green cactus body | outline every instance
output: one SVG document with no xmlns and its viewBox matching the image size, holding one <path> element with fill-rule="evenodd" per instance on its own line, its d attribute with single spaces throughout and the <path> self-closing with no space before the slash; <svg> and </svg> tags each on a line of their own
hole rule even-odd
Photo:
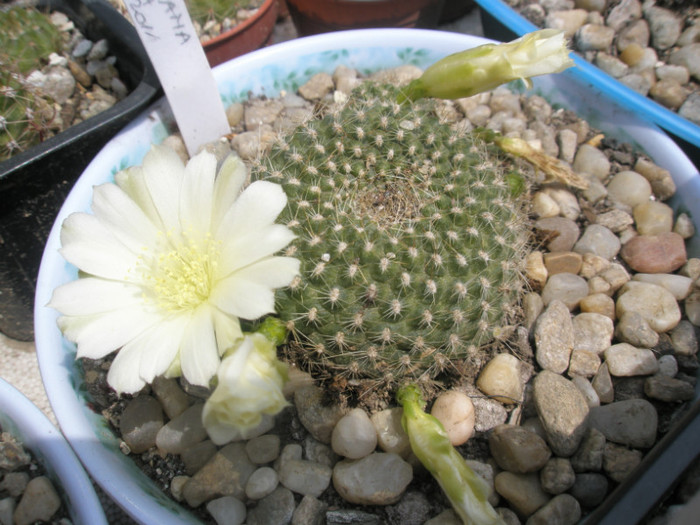
<svg viewBox="0 0 700 525">
<path fill-rule="evenodd" d="M 18 151 L 22 151 L 38 143 L 45 138 L 49 130 L 49 125 L 55 115 L 55 110 L 47 99 L 34 88 L 27 83 L 24 77 L 27 73 L 43 64 L 52 52 L 59 52 L 63 46 L 60 32 L 51 22 L 46 15 L 34 9 L 23 7 L 14 7 L 6 10 L 0 10 L 0 160 L 5 160 Z"/>
<path fill-rule="evenodd" d="M 478 133 L 466 133 L 439 120 L 433 100 L 397 105 L 397 88 L 367 83 L 356 90 L 341 109 L 306 123 L 281 141 L 253 169 L 253 177 L 281 183 L 290 201 L 279 219 L 298 235 L 286 252 L 301 260 L 301 275 L 290 287 L 277 292 L 277 311 L 290 330 L 292 344 L 304 365 L 352 380 L 368 380 L 391 387 L 405 379 L 432 380 L 455 363 L 475 356 L 479 348 L 493 340 L 501 328 L 515 318 L 522 281 L 521 267 L 528 229 L 522 203 L 522 179 L 506 172 L 501 154 Z"/>
</svg>

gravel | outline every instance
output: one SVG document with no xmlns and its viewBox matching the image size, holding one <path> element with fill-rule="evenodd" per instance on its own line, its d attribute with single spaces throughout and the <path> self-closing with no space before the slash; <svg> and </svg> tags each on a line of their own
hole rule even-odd
<svg viewBox="0 0 700 525">
<path fill-rule="evenodd" d="M 460 121 L 468 113 L 493 116 L 485 123 L 501 132 L 506 125 L 532 144 L 546 147 L 555 155 L 568 158 L 575 171 L 592 182 L 584 192 L 550 184 L 533 188 L 533 230 L 542 241 L 528 259 L 525 272 L 533 289 L 523 297 L 523 322 L 508 340 L 507 360 L 501 357 L 485 366 L 477 378 L 456 383 L 449 389 L 472 402 L 451 404 L 447 416 L 461 425 L 458 433 L 473 436 L 457 448 L 494 489 L 489 499 L 510 522 L 571 523 L 590 512 L 629 473 L 682 412 L 697 373 L 697 327 L 700 323 L 700 260 L 687 257 L 684 239 L 695 231 L 687 224 L 676 234 L 677 223 L 665 221 L 664 231 L 640 233 L 638 207 L 668 199 L 675 190 L 670 174 L 630 148 L 600 136 L 568 111 L 552 109 L 540 96 L 527 99 L 502 89 L 444 105 Z M 104 410 L 114 427 L 123 429 L 124 449 L 172 498 L 196 508 L 203 520 L 217 524 L 229 513 L 248 523 L 402 523 L 408 512 L 445 523 L 456 518 L 440 489 L 411 453 L 400 422 L 401 409 L 394 406 L 348 409 L 331 403 L 307 375 L 293 368 L 286 392 L 292 404 L 241 440 L 217 448 L 207 438 L 197 417 L 203 400 L 175 380 L 160 380 L 134 398 L 117 399 L 104 391 L 105 362 L 84 361 L 93 397 L 105 399 Z M 278 100 L 254 100 L 229 109 L 234 135 L 231 144 L 249 162 L 269 146 L 277 130 L 312 114 L 315 104 L 333 99 L 325 77 L 306 84 L 303 97 L 288 93 Z M 353 84 L 359 73 L 343 67 L 331 77 L 335 87 Z M 401 68 L 384 74 L 406 78 L 420 73 L 413 68 Z M 185 155 L 181 140 L 174 135 L 166 140 Z M 255 120 L 255 132 L 244 123 Z M 613 179 L 618 189 L 607 191 Z"/>
<path fill-rule="evenodd" d="M 693 123 L 700 125 L 700 11 L 696 3 L 686 2 L 673 6 L 673 2 L 646 0 L 505 0 L 507 4 L 538 27 L 562 28 L 571 40 L 573 49 L 586 60 L 594 64 L 626 86 L 658 103 Z"/>
</svg>

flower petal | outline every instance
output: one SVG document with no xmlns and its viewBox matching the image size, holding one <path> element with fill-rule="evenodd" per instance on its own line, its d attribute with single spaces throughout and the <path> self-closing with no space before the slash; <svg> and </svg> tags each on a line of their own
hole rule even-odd
<svg viewBox="0 0 700 525">
<path fill-rule="evenodd" d="M 270 313 L 274 313 L 274 288 L 288 285 L 299 272 L 300 261 L 296 259 L 287 257 L 270 257 L 247 267 L 233 274 L 219 283 L 213 291 L 210 300 L 223 311 L 240 318 L 251 320 Z"/>
<path fill-rule="evenodd" d="M 218 173 L 215 181 L 213 206 L 212 213 L 212 230 L 216 231 L 225 214 L 239 195 L 247 177 L 248 173 L 245 163 L 235 154 L 229 154 L 224 160 Z"/>
<path fill-rule="evenodd" d="M 145 182 L 161 221 L 163 232 L 179 232 L 179 216 L 180 194 L 185 169 L 181 159 L 174 150 L 163 146 L 153 146 L 143 161 L 143 172 Z"/>
<path fill-rule="evenodd" d="M 223 218 L 218 230 L 215 234 L 216 238 L 225 242 L 232 238 L 260 230 L 273 223 L 287 203 L 287 197 L 281 186 L 265 181 L 256 181 L 249 185 L 240 195 Z"/>
<path fill-rule="evenodd" d="M 149 191 L 144 178 L 142 166 L 133 166 L 119 172 L 115 176 L 115 182 L 142 210 L 150 219 L 155 224 L 161 224 L 159 215 Z"/>
<path fill-rule="evenodd" d="M 158 323 L 129 343 L 125 347 L 137 346 L 141 348 L 139 364 L 134 371 L 145 383 L 151 383 L 156 377 L 165 373 L 169 368 L 178 355 L 189 320 L 189 316 L 176 316 Z"/>
<path fill-rule="evenodd" d="M 217 344 L 219 355 L 222 355 L 242 338 L 243 334 L 240 326 L 240 322 L 238 318 L 227 314 L 213 306 L 211 310 Z"/>
<path fill-rule="evenodd" d="M 67 261 L 86 273 L 109 279 L 122 280 L 127 278 L 130 269 L 135 267 L 137 263 L 137 255 L 120 242 L 95 216 L 82 213 L 73 213 L 63 223 L 60 236 L 62 245 L 61 254 Z"/>
<path fill-rule="evenodd" d="M 214 155 L 206 151 L 202 151 L 191 159 L 186 165 L 180 200 L 180 222 L 185 231 L 192 229 L 202 235 L 210 231 L 211 214 L 213 197 L 213 192 L 217 161 Z"/>
<path fill-rule="evenodd" d="M 143 300 L 141 288 L 121 281 L 113 281 L 90 277 L 85 277 L 58 287 L 54 290 L 48 306 L 59 311 L 62 315 L 75 316 L 84 316 L 116 310 L 128 307 L 138 307 Z"/>
<path fill-rule="evenodd" d="M 92 207 L 97 218 L 121 242 L 137 255 L 143 247 L 152 246 L 155 242 L 159 230 L 150 219 L 136 203 L 120 188 L 116 184 L 107 183 L 94 188 Z"/>
<path fill-rule="evenodd" d="M 128 307 L 89 316 L 62 316 L 58 318 L 59 327 L 67 339 L 77 344 L 77 357 L 84 357 L 98 359 L 123 346 L 142 332 L 159 321 L 161 317 L 137 307 Z"/>
<path fill-rule="evenodd" d="M 288 245 L 296 236 L 287 226 L 273 224 L 263 230 L 240 235 L 223 244 L 219 266 L 217 269 L 220 274 L 217 278 L 222 278 L 261 259 L 269 257 Z"/>
<path fill-rule="evenodd" d="M 220 362 L 211 311 L 209 307 L 204 306 L 197 309 L 191 319 L 185 331 L 180 350 L 180 359 L 183 376 L 192 384 L 208 387 L 210 380 L 215 374 Z"/>
<path fill-rule="evenodd" d="M 123 348 L 118 352 L 111 364 L 107 376 L 107 382 L 119 395 L 126 393 L 131 394 L 139 391 L 146 385 L 145 381 L 140 377 L 138 365 L 142 352 L 142 348 L 136 344 Z"/>
</svg>

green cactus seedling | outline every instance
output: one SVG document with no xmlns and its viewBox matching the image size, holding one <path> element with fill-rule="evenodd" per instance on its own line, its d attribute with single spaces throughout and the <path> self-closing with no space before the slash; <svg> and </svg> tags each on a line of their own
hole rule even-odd
<svg viewBox="0 0 700 525">
<path fill-rule="evenodd" d="M 493 340 L 516 316 L 522 281 L 521 263 L 528 238 L 527 216 L 523 211 L 524 181 L 509 170 L 499 149 L 485 139 L 489 133 L 467 133 L 439 119 L 439 101 L 428 100 L 399 104 L 397 87 L 365 83 L 351 94 L 346 105 L 320 119 L 313 119 L 285 138 L 253 169 L 253 177 L 281 183 L 290 200 L 280 219 L 298 235 L 286 252 L 301 260 L 301 274 L 290 288 L 278 292 L 276 309 L 290 331 L 292 352 L 306 366 L 367 386 L 392 388 L 404 380 L 430 381 L 459 362 L 476 356 L 479 348 Z"/>
</svg>

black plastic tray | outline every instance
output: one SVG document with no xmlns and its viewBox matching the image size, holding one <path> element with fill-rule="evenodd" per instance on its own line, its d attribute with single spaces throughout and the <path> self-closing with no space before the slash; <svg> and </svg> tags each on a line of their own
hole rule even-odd
<svg viewBox="0 0 700 525">
<path fill-rule="evenodd" d="M 117 59 L 116 67 L 130 94 L 109 109 L 64 131 L 32 148 L 0 163 L 0 331 L 9 337 L 24 341 L 33 339 L 33 301 L 38 270 L 46 239 L 62 202 L 76 180 L 98 151 L 120 130 L 161 94 L 159 81 L 134 28 L 126 19 L 104 0 L 40 0 L 37 7 L 65 13 L 86 37 L 94 41 L 104 38 L 109 41 L 110 51 Z"/>
</svg>

